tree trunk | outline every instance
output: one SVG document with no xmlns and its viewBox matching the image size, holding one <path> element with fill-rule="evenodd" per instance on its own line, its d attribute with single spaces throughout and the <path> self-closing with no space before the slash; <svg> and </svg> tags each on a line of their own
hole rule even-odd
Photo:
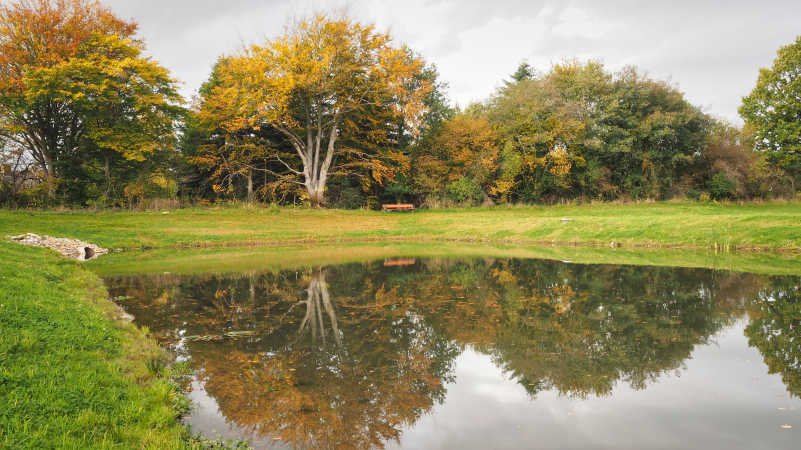
<svg viewBox="0 0 801 450">
<path fill-rule="evenodd" d="M 297 175 L 303 175 L 304 179 L 303 184 L 307 191 L 309 198 L 312 207 L 321 207 L 325 202 L 325 188 L 329 171 L 332 165 L 338 136 L 339 123 L 342 112 L 338 110 L 331 121 L 330 129 L 326 129 L 322 124 L 323 118 L 319 116 L 315 121 L 310 116 L 310 125 L 308 129 L 305 143 L 288 129 L 278 125 L 277 129 L 287 137 L 295 149 L 303 164 L 302 172 L 291 168 L 289 169 Z M 322 144 L 327 141 L 326 146 Z"/>
<path fill-rule="evenodd" d="M 331 300 L 326 281 L 324 272 L 319 272 L 311 278 L 307 292 L 307 300 L 299 303 L 306 304 L 306 312 L 299 328 L 298 333 L 300 336 L 304 333 L 307 327 L 311 329 L 313 343 L 317 341 L 318 331 L 323 344 L 326 343 L 327 332 L 324 321 L 323 312 L 327 314 L 331 323 L 332 333 L 335 341 L 338 346 L 342 344 L 340 332 L 333 303 Z"/>
<path fill-rule="evenodd" d="M 45 168 L 47 175 L 46 182 L 48 186 L 48 197 L 51 201 L 55 199 L 55 173 L 52 161 L 49 157 L 45 155 Z"/>
<path fill-rule="evenodd" d="M 110 194 L 111 186 L 110 161 L 110 157 L 107 152 L 104 156 L 104 162 L 105 164 L 104 169 L 106 181 L 106 192 L 105 194 L 106 200 L 107 205 Z"/>
<path fill-rule="evenodd" d="M 322 207 L 325 203 L 324 192 L 324 185 L 320 186 L 311 186 L 307 185 L 307 189 L 311 205 L 314 208 Z"/>
<path fill-rule="evenodd" d="M 247 201 L 248 203 L 252 203 L 254 199 L 253 190 L 253 173 L 252 169 L 249 168 L 247 174 Z"/>
</svg>

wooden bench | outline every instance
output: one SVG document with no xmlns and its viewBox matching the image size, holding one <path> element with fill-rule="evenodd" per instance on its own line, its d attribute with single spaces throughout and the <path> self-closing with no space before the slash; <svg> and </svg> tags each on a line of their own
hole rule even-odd
<svg viewBox="0 0 801 450">
<path fill-rule="evenodd" d="M 414 204 L 383 204 L 382 207 L 382 211 L 388 212 L 399 211 L 414 211 L 415 209 Z"/>
</svg>

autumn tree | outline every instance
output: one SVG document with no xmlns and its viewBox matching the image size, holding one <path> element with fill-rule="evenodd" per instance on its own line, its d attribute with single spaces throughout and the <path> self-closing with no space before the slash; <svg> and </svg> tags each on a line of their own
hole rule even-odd
<svg viewBox="0 0 801 450">
<path fill-rule="evenodd" d="M 538 78 L 528 78 L 522 75 L 516 83 L 510 84 L 491 100 L 488 106 L 488 117 L 500 131 L 503 148 L 499 176 L 493 190 L 495 195 L 502 200 L 521 199 L 528 201 L 537 200 L 545 196 L 566 196 L 574 186 L 577 168 L 585 166 L 583 150 L 590 141 L 588 134 L 589 113 L 581 108 L 582 99 L 595 97 L 608 77 L 596 62 L 585 65 L 569 62 L 555 66 L 548 74 Z"/>
<path fill-rule="evenodd" d="M 281 154 L 280 139 L 272 129 L 266 128 L 246 127 L 230 131 L 223 126 L 222 111 L 216 108 L 212 93 L 222 85 L 222 71 L 225 70 L 226 58 L 220 58 L 215 64 L 209 77 L 201 86 L 192 112 L 188 115 L 183 127 L 181 150 L 189 165 L 186 183 L 196 190 L 201 185 L 208 185 L 214 193 L 236 197 L 244 188 L 247 201 L 254 201 L 257 190 L 266 197 L 268 188 L 265 182 L 260 188 L 256 187 L 256 174 L 267 172 L 278 175 L 278 180 L 270 184 L 272 193 L 279 191 L 287 194 L 286 183 L 280 182 L 292 177 L 279 174 L 280 168 L 268 165 L 268 161 L 272 156 L 278 159 L 291 157 L 286 155 L 288 148 Z"/>
<path fill-rule="evenodd" d="M 84 164 L 89 156 L 98 155 L 103 160 L 106 179 L 110 178 L 110 160 L 117 155 L 125 160 L 142 161 L 173 142 L 176 121 L 182 112 L 177 105 L 181 100 L 174 81 L 163 67 L 142 55 L 143 43 L 134 36 L 138 25 L 115 18 L 112 12 L 93 0 L 33 0 L 11 2 L 0 7 L 0 133 L 26 150 L 30 158 L 37 162 L 51 184 L 67 166 Z"/>
<path fill-rule="evenodd" d="M 761 68 L 756 86 L 752 92 L 743 99 L 740 113 L 748 125 L 752 126 L 756 135 L 755 145 L 758 150 L 768 153 L 770 162 L 785 171 L 794 191 L 801 177 L 801 35 L 792 43 L 779 49 L 772 68 Z"/>
<path fill-rule="evenodd" d="M 417 135 L 405 134 L 401 136 L 399 148 L 403 155 L 401 160 L 408 163 L 396 172 L 393 180 L 380 187 L 381 191 L 376 193 L 385 203 L 401 203 L 425 200 L 421 197 L 431 194 L 431 191 L 419 185 L 415 177 L 417 173 L 416 161 L 419 156 L 427 153 L 432 147 L 443 126 L 458 113 L 458 109 L 449 99 L 447 93 L 449 87 L 448 83 L 442 80 L 436 66 L 430 64 L 418 75 L 419 83 L 428 83 L 431 87 L 430 91 L 424 96 L 423 101 L 425 109 L 421 126 Z"/>
<path fill-rule="evenodd" d="M 443 196 L 447 194 L 455 201 L 472 203 L 480 201 L 485 197 L 497 167 L 499 151 L 497 134 L 486 118 L 482 116 L 467 114 L 460 114 L 443 123 L 433 138 L 421 146 L 415 157 L 413 167 L 416 181 L 426 195 Z"/>
<path fill-rule="evenodd" d="M 228 133 L 244 130 L 273 129 L 295 151 L 290 160 L 277 153 L 272 156 L 295 181 L 304 187 L 313 206 L 324 203 L 326 185 L 331 175 L 352 173 L 358 171 L 379 182 L 391 177 L 391 167 L 387 162 L 392 156 L 393 144 L 398 138 L 397 124 L 403 119 L 404 133 L 414 134 L 419 127 L 425 111 L 423 100 L 432 87 L 419 76 L 424 67 L 424 63 L 403 46 L 394 46 L 389 35 L 377 32 L 373 26 L 359 24 L 345 18 L 318 15 L 293 25 L 285 34 L 262 45 L 254 45 L 235 55 L 224 59 L 220 72 L 220 84 L 205 99 L 205 108 L 199 112 L 210 120 L 217 120 Z"/>
<path fill-rule="evenodd" d="M 502 148 L 495 194 L 502 201 L 553 201 L 563 198 L 583 197 L 609 199 L 625 196 L 636 198 L 663 198 L 678 192 L 677 185 L 682 173 L 688 170 L 708 142 L 710 119 L 697 108 L 687 102 L 681 92 L 666 83 L 650 79 L 629 68 L 611 74 L 598 62 L 567 61 L 556 65 L 547 73 L 517 76 L 483 106 L 489 120 L 499 130 Z"/>
</svg>

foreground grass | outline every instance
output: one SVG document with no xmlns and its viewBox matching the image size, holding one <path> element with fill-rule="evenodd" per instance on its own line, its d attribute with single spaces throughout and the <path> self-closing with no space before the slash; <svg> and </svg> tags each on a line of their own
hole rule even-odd
<svg viewBox="0 0 801 450">
<path fill-rule="evenodd" d="M 97 277 L 74 262 L 64 260 L 49 251 L 0 242 L 0 369 L 0 448 L 139 448 L 170 449 L 190 446 L 187 432 L 177 419 L 183 400 L 169 381 L 152 373 L 163 355 L 155 343 L 134 326 L 114 319 L 119 310 L 107 299 L 105 288 Z"/>
<path fill-rule="evenodd" d="M 0 211 L 0 234 L 31 232 L 84 239 L 111 248 L 202 246 L 254 243 L 289 243 L 331 241 L 335 242 L 381 240 L 488 242 L 522 244 L 547 243 L 608 245 L 612 242 L 622 246 L 776 250 L 801 252 L 801 202 L 786 203 L 727 205 L 688 203 L 605 204 L 574 206 L 559 206 L 421 211 L 411 214 L 364 211 L 318 210 L 283 208 L 202 208 L 171 211 L 167 214 L 156 212 L 52 212 Z"/>
</svg>

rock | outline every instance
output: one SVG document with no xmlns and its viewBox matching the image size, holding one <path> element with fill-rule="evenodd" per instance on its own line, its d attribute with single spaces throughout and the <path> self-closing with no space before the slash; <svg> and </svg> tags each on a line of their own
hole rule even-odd
<svg viewBox="0 0 801 450">
<path fill-rule="evenodd" d="M 122 321 L 128 322 L 132 322 L 136 319 L 135 318 L 134 316 L 128 313 L 121 308 L 120 309 L 118 313 L 118 319 Z"/>
<path fill-rule="evenodd" d="M 96 258 L 100 255 L 109 253 L 109 251 L 96 245 L 75 239 L 63 238 L 58 238 L 47 236 L 40 236 L 33 233 L 28 233 L 18 236 L 11 236 L 10 239 L 24 245 L 48 248 L 57 252 L 69 258 L 81 261 L 86 261 Z"/>
</svg>

